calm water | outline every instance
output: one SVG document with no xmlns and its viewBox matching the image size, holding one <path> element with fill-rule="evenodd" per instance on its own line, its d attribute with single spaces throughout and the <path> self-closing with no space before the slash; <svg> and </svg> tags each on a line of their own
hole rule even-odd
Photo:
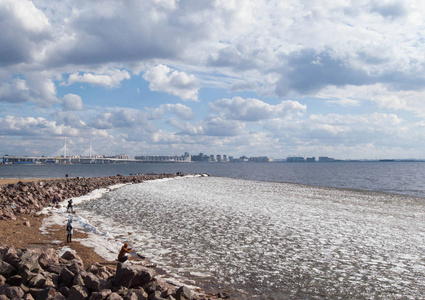
<svg viewBox="0 0 425 300">
<path fill-rule="evenodd" d="M 151 163 L 129 164 L 116 164 L 94 165 L 85 164 L 65 165 L 0 165 L 0 178 L 36 178 L 65 177 L 65 173 L 72 177 L 83 177 L 108 176 L 120 174 L 125 175 L 141 173 L 174 173 L 179 171 L 187 174 L 200 173 L 207 173 L 215 176 L 256 180 L 278 182 L 286 182 L 328 187 L 347 188 L 395 193 L 425 197 L 425 162 L 339 162 L 337 163 L 197 163 L 181 164 L 171 163 L 155 164 Z"/>
</svg>

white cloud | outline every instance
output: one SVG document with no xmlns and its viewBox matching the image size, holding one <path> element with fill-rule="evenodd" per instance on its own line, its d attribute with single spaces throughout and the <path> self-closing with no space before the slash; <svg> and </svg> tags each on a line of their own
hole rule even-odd
<svg viewBox="0 0 425 300">
<path fill-rule="evenodd" d="M 74 136 L 78 134 L 78 130 L 77 129 L 61 125 L 57 125 L 55 121 L 49 121 L 44 118 L 24 117 L 7 116 L 4 118 L 0 118 L 0 135 L 25 136 L 43 136 L 48 135 L 63 136 Z"/>
<path fill-rule="evenodd" d="M 126 79 L 130 79 L 131 77 L 128 71 L 115 69 L 113 70 L 108 70 L 103 74 L 85 73 L 81 75 L 78 73 L 74 73 L 70 74 L 66 85 L 71 85 L 75 83 L 85 83 L 89 84 L 93 86 L 101 86 L 110 88 L 114 88 L 119 87 L 122 81 Z"/>
<path fill-rule="evenodd" d="M 110 109 L 97 115 L 93 117 L 93 120 L 89 124 L 97 129 L 109 129 L 130 128 L 144 126 L 148 126 L 148 114 L 142 111 L 126 108 L 118 108 L 114 109 Z"/>
<path fill-rule="evenodd" d="M 276 117 L 286 118 L 290 118 L 295 115 L 299 115 L 306 110 L 306 106 L 294 101 L 283 101 L 277 105 L 271 105 L 260 100 L 251 98 L 245 99 L 238 97 L 231 99 L 222 99 L 210 104 L 211 110 L 224 114 L 229 119 L 239 120 L 253 122 L 264 120 Z"/>
<path fill-rule="evenodd" d="M 149 86 L 150 90 L 154 91 L 163 92 L 180 97 L 183 100 L 191 100 L 198 101 L 198 91 L 200 87 L 200 84 L 194 75 L 189 75 L 185 73 L 174 70 L 164 65 L 158 65 L 152 67 L 144 73 L 143 78 L 150 83 Z"/>
<path fill-rule="evenodd" d="M 0 35 L 0 66 L 8 66 L 21 63 L 29 63 L 41 55 L 44 50 L 47 41 L 51 36 L 50 24 L 48 20 L 41 10 L 37 9 L 31 1 L 21 0 L 4 0 L 0 2 L 0 27 L 2 32 Z"/>
<path fill-rule="evenodd" d="M 54 103 L 58 101 L 56 97 L 56 87 L 52 80 L 39 74 L 31 73 L 27 73 L 27 79 L 18 78 L 14 78 L 6 82 L 0 83 L 0 102 L 18 103 L 29 102 L 33 102 L 42 107 L 50 107 Z"/>
<path fill-rule="evenodd" d="M 165 106 L 167 110 L 174 113 L 184 120 L 189 120 L 193 118 L 194 116 L 193 112 L 192 112 L 191 108 L 179 103 L 177 104 L 166 104 Z"/>
<path fill-rule="evenodd" d="M 66 94 L 62 99 L 62 105 L 65 111 L 78 111 L 82 110 L 83 106 L 83 103 L 81 97 L 77 95 L 73 94 Z"/>
</svg>

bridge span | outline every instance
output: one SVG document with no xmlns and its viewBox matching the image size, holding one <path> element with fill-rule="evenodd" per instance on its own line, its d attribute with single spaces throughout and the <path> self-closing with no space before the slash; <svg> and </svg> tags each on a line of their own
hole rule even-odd
<svg viewBox="0 0 425 300">
<path fill-rule="evenodd" d="M 100 164 L 123 163 L 133 163 L 144 162 L 136 159 L 128 158 L 116 158 L 96 156 L 96 157 L 81 156 L 63 157 L 65 156 L 51 157 L 47 157 L 43 156 L 41 157 L 19 156 L 3 156 L 1 163 L 4 164 L 81 164 Z"/>
</svg>

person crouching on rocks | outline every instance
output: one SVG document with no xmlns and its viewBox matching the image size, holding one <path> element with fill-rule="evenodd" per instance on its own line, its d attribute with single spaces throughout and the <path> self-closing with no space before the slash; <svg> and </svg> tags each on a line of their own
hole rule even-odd
<svg viewBox="0 0 425 300">
<path fill-rule="evenodd" d="M 124 263 L 128 258 L 127 253 L 130 253 L 133 249 L 134 248 L 129 248 L 128 249 L 129 245 L 128 243 L 125 243 L 122 247 L 118 255 L 118 261 L 122 263 Z"/>
<path fill-rule="evenodd" d="M 69 219 L 67 225 L 66 229 L 67 231 L 67 243 L 73 242 L 72 241 L 73 228 L 71 222 L 72 224 L 72 219 Z"/>
<path fill-rule="evenodd" d="M 67 211 L 66 210 L 67 214 L 69 211 L 70 209 L 72 213 L 74 213 L 73 206 L 73 202 L 71 198 L 68 202 Z"/>
</svg>

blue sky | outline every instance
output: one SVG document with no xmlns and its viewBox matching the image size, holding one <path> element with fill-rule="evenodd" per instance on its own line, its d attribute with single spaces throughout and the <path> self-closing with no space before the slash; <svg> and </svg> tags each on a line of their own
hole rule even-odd
<svg viewBox="0 0 425 300">
<path fill-rule="evenodd" d="M 247 1 L 243 0 L 189 1 L 165 0 L 139 1 L 94 1 L 0 0 L 0 154 L 31 155 L 50 155 L 56 153 L 67 139 L 68 154 L 83 154 L 91 143 L 96 154 L 159 155 L 180 155 L 185 152 L 239 156 L 266 156 L 277 158 L 292 156 L 326 156 L 338 158 L 425 158 L 425 91 L 424 21 L 425 3 L 413 0 L 395 1 L 370 0 L 348 1 Z"/>
</svg>

